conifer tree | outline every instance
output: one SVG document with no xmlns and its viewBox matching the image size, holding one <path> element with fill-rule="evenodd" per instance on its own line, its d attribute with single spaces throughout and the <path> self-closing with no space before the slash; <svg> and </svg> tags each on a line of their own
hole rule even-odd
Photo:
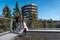
<svg viewBox="0 0 60 40">
<path fill-rule="evenodd" d="M 18 2 L 16 2 L 16 5 L 14 9 L 12 10 L 14 10 L 13 13 L 13 17 L 16 21 L 18 19 L 16 18 L 20 15 L 20 11 L 18 6 Z M 17 26 L 17 23 L 15 22 L 13 22 L 13 28 L 14 30 Z"/>
<path fill-rule="evenodd" d="M 13 15 L 13 16 L 16 20 L 16 16 L 17 18 L 20 14 L 20 11 L 18 6 L 18 2 L 16 2 L 16 5 L 14 9 L 12 10 L 14 10 Z"/>
<path fill-rule="evenodd" d="M 11 16 L 11 12 L 7 4 L 3 9 L 3 11 L 2 15 L 4 15 L 4 17 L 10 18 Z"/>
<path fill-rule="evenodd" d="M 11 12 L 7 4 L 3 9 L 3 11 L 2 15 L 6 18 L 11 18 Z M 5 26 L 5 30 L 9 30 L 10 28 L 10 20 L 6 19 L 5 18 L 3 22 Z"/>
</svg>

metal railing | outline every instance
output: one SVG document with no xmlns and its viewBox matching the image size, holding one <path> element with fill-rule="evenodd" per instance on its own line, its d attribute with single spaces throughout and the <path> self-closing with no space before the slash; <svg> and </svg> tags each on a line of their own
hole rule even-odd
<svg viewBox="0 0 60 40">
<path fill-rule="evenodd" d="M 10 32 L 12 32 L 13 21 L 16 21 L 14 19 L 10 18 L 0 17 L 1 18 L 5 20 L 10 20 Z"/>
<path fill-rule="evenodd" d="M 38 29 L 34 28 L 36 29 L 29 29 L 32 30 L 60 30 L 60 28 L 36 28 Z"/>
<path fill-rule="evenodd" d="M 9 33 L 11 31 L 8 31 L 0 33 L 0 36 L 2 36 Z"/>
</svg>

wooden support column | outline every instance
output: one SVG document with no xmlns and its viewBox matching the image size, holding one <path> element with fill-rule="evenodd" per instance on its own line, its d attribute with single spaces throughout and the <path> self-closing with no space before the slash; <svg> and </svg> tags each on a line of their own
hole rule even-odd
<svg viewBox="0 0 60 40">
<path fill-rule="evenodd" d="M 12 32 L 12 31 L 13 19 L 11 19 L 10 26 L 10 32 Z"/>
</svg>

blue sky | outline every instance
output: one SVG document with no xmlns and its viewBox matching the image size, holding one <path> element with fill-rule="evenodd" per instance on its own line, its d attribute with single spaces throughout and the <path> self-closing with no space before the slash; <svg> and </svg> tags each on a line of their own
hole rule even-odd
<svg viewBox="0 0 60 40">
<path fill-rule="evenodd" d="M 4 0 L 0 0 L 0 15 L 2 15 L 2 11 L 6 4 L 7 6 L 7 3 L 12 13 L 14 11 L 12 11 L 15 6 L 16 2 L 17 1 L 18 1 L 18 3 L 20 10 L 22 9 L 20 8 L 26 4 L 30 4 L 33 3 L 37 5 L 38 7 L 38 18 L 44 19 L 48 19 L 52 18 L 52 19 L 56 20 L 60 19 L 60 0 Z"/>
</svg>

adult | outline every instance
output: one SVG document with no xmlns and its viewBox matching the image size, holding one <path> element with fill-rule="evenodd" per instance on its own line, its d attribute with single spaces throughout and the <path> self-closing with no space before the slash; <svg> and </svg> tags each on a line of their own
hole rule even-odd
<svg viewBox="0 0 60 40">
<path fill-rule="evenodd" d="M 24 27 L 24 31 L 23 31 L 25 34 L 26 35 L 27 30 L 28 32 L 28 26 L 27 28 L 26 22 L 23 23 Z"/>
</svg>

